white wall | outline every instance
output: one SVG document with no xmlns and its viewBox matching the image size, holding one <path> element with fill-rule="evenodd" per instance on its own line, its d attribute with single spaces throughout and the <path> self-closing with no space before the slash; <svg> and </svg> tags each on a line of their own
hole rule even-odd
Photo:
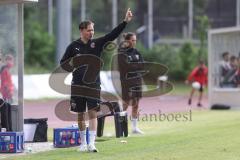
<svg viewBox="0 0 240 160">
<path fill-rule="evenodd" d="M 64 95 L 57 92 L 50 88 L 49 83 L 49 78 L 50 74 L 37 74 L 33 75 L 24 75 L 24 99 L 30 99 L 49 98 L 58 98 L 67 97 L 70 95 Z M 101 85 L 102 91 L 106 91 L 111 93 L 115 93 L 115 90 L 112 83 L 111 76 L 111 72 L 102 72 L 100 73 L 101 79 Z M 72 76 L 70 73 L 69 76 L 66 78 L 65 83 L 70 85 Z M 16 88 L 17 88 L 17 76 L 13 76 L 13 82 Z"/>
</svg>

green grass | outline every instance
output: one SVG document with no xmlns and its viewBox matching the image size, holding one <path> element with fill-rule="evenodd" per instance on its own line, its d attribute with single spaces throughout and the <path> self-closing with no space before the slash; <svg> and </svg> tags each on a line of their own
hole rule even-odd
<svg viewBox="0 0 240 160">
<path fill-rule="evenodd" d="M 118 139 L 114 137 L 114 131 L 112 121 L 107 122 L 104 134 L 111 133 L 113 137 L 108 137 L 98 138 L 98 142 L 96 145 L 100 151 L 99 153 L 82 153 L 76 152 L 76 148 L 57 149 L 53 151 L 27 155 L 28 156 L 9 157 L 8 160 L 40 160 L 44 159 L 51 160 L 79 160 L 83 159 L 100 160 L 158 160 L 230 160 L 239 160 L 240 154 L 239 150 L 240 140 L 240 111 L 194 111 L 192 114 L 192 121 L 151 121 L 145 122 L 141 121 L 139 125 L 145 131 L 145 135 L 139 136 L 132 136 L 125 138 L 120 138 Z M 128 143 L 121 143 L 120 140 L 126 140 Z"/>
<path fill-rule="evenodd" d="M 173 86 L 173 90 L 172 90 L 168 93 L 166 94 L 171 95 L 180 95 L 182 96 L 189 95 L 192 88 L 190 83 L 189 85 L 188 85 L 182 82 L 171 82 Z M 154 85 L 148 85 L 147 88 L 148 90 L 152 90 L 156 88 L 156 86 Z M 207 92 L 207 88 L 204 88 L 204 92 L 208 93 Z"/>
<path fill-rule="evenodd" d="M 191 90 L 191 84 L 188 84 L 188 85 L 182 82 L 172 82 L 173 86 L 173 89 L 170 93 L 170 95 L 189 95 Z M 204 88 L 204 93 L 205 95 L 208 91 L 208 89 L 206 88 Z"/>
<path fill-rule="evenodd" d="M 173 86 L 173 90 L 172 90 L 168 93 L 166 94 L 171 95 L 179 95 L 183 96 L 185 95 L 189 95 L 192 88 L 190 83 L 189 85 L 188 83 L 188 85 L 184 83 L 179 81 L 175 82 L 169 81 L 171 82 Z M 150 86 L 152 85 L 148 86 L 148 90 L 156 89 L 154 88 L 157 86 Z M 204 88 L 204 92 L 207 93 L 208 89 L 206 88 Z"/>
<path fill-rule="evenodd" d="M 191 86 L 189 85 L 183 84 L 185 83 L 176 82 L 172 82 L 173 86 L 173 90 L 169 93 L 172 95 L 188 95 L 191 89 Z"/>
</svg>

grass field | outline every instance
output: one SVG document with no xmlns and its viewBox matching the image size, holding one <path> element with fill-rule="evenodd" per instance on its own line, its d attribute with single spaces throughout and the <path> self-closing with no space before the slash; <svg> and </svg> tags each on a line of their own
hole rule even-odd
<svg viewBox="0 0 240 160">
<path fill-rule="evenodd" d="M 75 148 L 57 149 L 53 151 L 31 154 L 24 156 L 10 157 L 6 160 L 44 160 L 42 159 L 51 160 L 86 160 L 84 159 L 98 160 L 173 160 L 240 160 L 240 154 L 239 150 L 240 142 L 240 111 L 192 111 L 192 120 L 188 119 L 188 121 L 147 121 L 141 121 L 140 126 L 145 132 L 145 134 L 140 136 L 131 135 L 126 138 L 115 138 L 113 125 L 109 120 L 104 131 L 104 135 L 113 135 L 109 137 L 98 138 L 96 145 L 100 151 L 99 153 L 78 153 Z M 128 143 L 121 143 L 121 140 L 126 140 Z M 53 133 L 51 129 L 49 133 Z"/>
<path fill-rule="evenodd" d="M 173 85 L 174 88 L 173 89 L 170 93 L 170 95 L 189 95 L 191 90 L 191 84 L 188 84 L 188 85 L 182 82 L 172 82 L 170 81 Z M 204 88 L 204 94 L 206 95 L 208 91 L 208 88 Z"/>
</svg>

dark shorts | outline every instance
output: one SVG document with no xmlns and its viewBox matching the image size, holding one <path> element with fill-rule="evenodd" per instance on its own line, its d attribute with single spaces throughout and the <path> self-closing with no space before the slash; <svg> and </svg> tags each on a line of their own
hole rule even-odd
<svg viewBox="0 0 240 160">
<path fill-rule="evenodd" d="M 142 87 L 135 87 L 132 89 L 137 91 L 128 91 L 131 89 L 127 88 L 124 88 L 123 86 L 122 91 L 122 99 L 125 101 L 129 101 L 135 99 L 140 99 L 142 96 Z"/>
<path fill-rule="evenodd" d="M 199 92 L 203 92 L 203 90 L 204 90 L 202 85 L 201 84 L 199 91 Z"/>
<path fill-rule="evenodd" d="M 95 88 L 99 90 L 98 94 L 95 95 L 91 97 L 87 96 L 78 95 L 74 94 L 73 89 L 74 91 L 73 85 L 71 88 L 71 94 L 70 107 L 70 111 L 77 112 L 84 112 L 92 110 L 96 110 L 97 111 L 99 110 L 100 96 L 100 89 L 101 91 L 100 85 L 93 85 L 88 87 L 93 88 Z M 85 94 L 92 93 L 88 90 L 81 89 L 81 93 Z"/>
<path fill-rule="evenodd" d="M 99 108 L 99 106 L 100 100 L 98 99 L 89 98 L 77 96 L 71 96 L 70 105 L 70 110 L 74 112 L 86 112 L 86 109 L 91 110 L 96 110 L 96 112 Z"/>
<path fill-rule="evenodd" d="M 121 80 L 122 93 L 121 97 L 122 95 L 122 100 L 127 101 L 134 100 L 132 99 L 137 99 L 139 100 L 142 96 L 142 79 L 140 78 L 136 78 L 135 77 L 134 82 L 132 82 L 122 79 L 124 80 Z M 137 76 L 136 73 L 134 73 L 129 77 L 133 77 Z M 134 83 L 134 85 L 131 85 L 129 84 Z M 134 86 L 132 87 L 129 86 Z"/>
</svg>

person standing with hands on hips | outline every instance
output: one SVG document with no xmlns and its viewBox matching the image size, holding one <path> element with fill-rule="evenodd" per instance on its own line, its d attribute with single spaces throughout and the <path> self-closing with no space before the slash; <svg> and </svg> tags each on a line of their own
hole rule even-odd
<svg viewBox="0 0 240 160">
<path fill-rule="evenodd" d="M 71 72 L 73 76 L 71 86 L 71 95 L 70 106 L 71 106 L 70 110 L 74 112 L 78 113 L 78 124 L 80 131 L 80 135 L 81 143 L 79 151 L 84 152 L 84 151 L 95 152 L 99 152 L 95 146 L 95 141 L 97 125 L 97 109 L 99 108 L 100 96 L 92 97 L 81 95 L 77 95 L 73 94 L 73 86 L 79 85 L 100 90 L 100 67 L 96 67 L 92 68 L 97 75 L 95 83 L 87 83 L 85 80 L 85 74 L 88 69 L 86 65 L 76 68 L 72 68 Z M 62 68 L 69 72 L 69 68 L 64 65 L 72 66 L 72 60 L 74 57 L 84 55 L 84 56 L 88 55 L 91 60 L 92 55 L 93 56 L 100 58 L 104 46 L 107 42 L 115 40 L 119 36 L 126 26 L 128 22 L 132 21 L 132 13 L 129 7 L 126 13 L 125 18 L 122 23 L 121 23 L 109 33 L 104 36 L 99 38 L 93 39 L 94 33 L 94 23 L 90 21 L 84 21 L 79 24 L 80 35 L 79 39 L 72 42 L 67 48 L 60 62 Z M 89 144 L 87 144 L 86 139 L 86 125 L 85 120 L 86 122 L 85 113 L 87 108 L 89 120 Z"/>
</svg>

